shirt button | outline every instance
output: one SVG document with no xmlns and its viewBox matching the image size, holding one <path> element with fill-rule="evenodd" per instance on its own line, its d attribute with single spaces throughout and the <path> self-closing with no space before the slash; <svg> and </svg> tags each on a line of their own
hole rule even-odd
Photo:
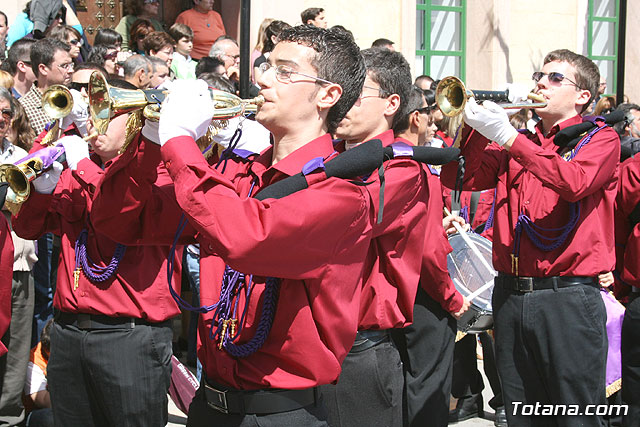
<svg viewBox="0 0 640 427">
<path fill-rule="evenodd" d="M 171 161 L 167 161 L 166 160 L 165 165 L 167 169 L 171 167 Z"/>
<path fill-rule="evenodd" d="M 528 200 L 524 202 L 524 203 L 528 205 L 530 202 Z"/>
<path fill-rule="evenodd" d="M 79 175 L 84 175 L 84 171 L 79 171 Z"/>
<path fill-rule="evenodd" d="M 209 250 L 212 251 L 213 251 L 213 248 L 211 244 L 209 244 L 208 247 Z"/>
</svg>

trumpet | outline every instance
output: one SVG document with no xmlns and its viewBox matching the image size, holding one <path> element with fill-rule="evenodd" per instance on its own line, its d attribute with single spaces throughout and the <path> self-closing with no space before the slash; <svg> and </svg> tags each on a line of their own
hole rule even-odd
<svg viewBox="0 0 640 427">
<path fill-rule="evenodd" d="M 55 120 L 55 124 L 48 132 L 40 143 L 45 146 L 50 146 L 55 140 L 59 139 L 61 131 L 61 124 L 62 118 L 66 117 L 72 110 L 73 106 L 73 98 L 69 89 L 61 85 L 53 85 L 44 92 L 42 98 L 42 104 L 44 112 L 51 118 Z"/>
<path fill-rule="evenodd" d="M 449 76 L 444 78 L 437 84 L 435 97 L 437 105 L 444 115 L 450 117 L 454 117 L 460 115 L 464 110 L 467 99 L 473 97 L 479 101 L 491 100 L 497 102 L 507 102 L 499 105 L 503 108 L 510 109 L 533 108 L 544 108 L 547 104 L 542 96 L 532 93 L 528 94 L 528 99 L 535 101 L 532 103 L 508 103 L 508 91 L 472 91 L 466 88 L 460 79 L 453 76 Z"/>
<path fill-rule="evenodd" d="M 167 95 L 167 91 L 161 90 L 137 90 L 116 88 L 109 86 L 103 75 L 98 72 L 93 72 L 90 78 L 89 85 L 89 108 L 91 117 L 98 134 L 105 134 L 110 120 L 116 115 L 141 109 L 146 119 L 159 121 L 161 105 Z M 264 98 L 260 96 L 250 99 L 244 100 L 232 94 L 217 90 L 211 90 L 211 95 L 216 107 L 212 113 L 212 120 L 226 120 L 240 115 L 254 113 L 264 102 Z"/>
<path fill-rule="evenodd" d="M 7 182 L 11 191 L 7 193 L 5 204 L 8 210 L 13 214 L 17 214 L 22 203 L 28 199 L 30 192 L 30 182 L 35 179 L 52 166 L 54 161 L 62 162 L 66 159 L 63 145 L 56 145 L 43 148 L 19 160 L 13 164 L 4 164 L 0 165 L 0 182 Z"/>
</svg>

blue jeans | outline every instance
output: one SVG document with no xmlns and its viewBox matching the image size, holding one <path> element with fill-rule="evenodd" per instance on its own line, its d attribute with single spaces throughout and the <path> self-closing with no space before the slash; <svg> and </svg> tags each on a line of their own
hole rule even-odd
<svg viewBox="0 0 640 427">
<path fill-rule="evenodd" d="M 58 261 L 60 250 L 60 239 L 56 237 L 51 233 L 47 233 L 37 240 L 37 246 L 38 260 L 34 266 L 34 300 L 35 298 L 33 321 L 33 330 L 31 343 L 33 348 L 38 343 L 43 328 L 47 321 L 53 317 L 53 294 L 55 290 L 58 265 Z"/>
<path fill-rule="evenodd" d="M 200 266 L 200 261 L 199 256 L 186 249 L 184 251 L 184 266 L 186 270 L 192 294 L 192 306 L 196 307 L 200 305 L 200 276 L 199 272 Z M 191 312 L 190 317 L 188 336 L 188 347 L 187 358 L 189 362 L 196 361 L 197 367 L 197 376 L 199 382 L 201 378 L 202 366 L 200 362 L 197 358 L 197 329 L 199 317 L 199 313 Z"/>
</svg>

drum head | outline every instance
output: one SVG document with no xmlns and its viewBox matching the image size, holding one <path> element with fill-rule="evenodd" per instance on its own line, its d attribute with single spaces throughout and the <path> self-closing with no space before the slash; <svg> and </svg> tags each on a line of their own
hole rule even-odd
<svg viewBox="0 0 640 427">
<path fill-rule="evenodd" d="M 448 270 L 456 288 L 461 294 L 467 297 L 486 284 L 491 283 L 492 285 L 483 291 L 472 300 L 472 304 L 480 309 L 488 312 L 492 312 L 491 300 L 493 288 L 493 281 L 496 273 L 492 266 L 492 246 L 490 240 L 473 233 L 467 233 L 466 235 L 473 242 L 491 270 L 489 271 L 485 265 L 478 257 L 462 236 L 456 233 L 448 238 L 453 250 L 447 257 Z"/>
</svg>

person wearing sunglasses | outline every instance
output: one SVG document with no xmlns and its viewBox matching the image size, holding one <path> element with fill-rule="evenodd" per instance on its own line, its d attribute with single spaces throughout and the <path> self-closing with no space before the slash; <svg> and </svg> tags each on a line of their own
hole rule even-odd
<svg viewBox="0 0 640 427">
<path fill-rule="evenodd" d="M 588 405 L 605 403 L 605 367 L 607 350 L 606 313 L 600 293 L 598 275 L 615 269 L 613 217 L 620 147 L 618 135 L 609 127 L 598 128 L 572 150 L 554 145 L 554 136 L 562 129 L 582 122 L 581 114 L 597 94 L 600 75 L 598 68 L 590 59 L 565 49 L 549 52 L 541 70 L 533 73 L 534 92 L 545 99 L 546 107 L 535 109 L 541 120 L 533 132 L 519 132 L 511 126 L 505 110 L 488 101 L 482 107 L 470 99 L 465 108 L 462 152 L 467 160 L 463 190 L 479 191 L 497 186 L 493 253 L 494 267 L 498 271 L 493 296 L 497 364 L 501 380 L 509 425 L 530 425 L 536 417 L 524 415 L 518 406 L 542 402 L 552 404 L 575 404 L 583 410 Z M 559 416 L 545 418 L 561 425 L 601 426 L 600 416 Z M 442 181 L 452 189 L 456 179 L 456 164 L 443 166 Z"/>
</svg>

